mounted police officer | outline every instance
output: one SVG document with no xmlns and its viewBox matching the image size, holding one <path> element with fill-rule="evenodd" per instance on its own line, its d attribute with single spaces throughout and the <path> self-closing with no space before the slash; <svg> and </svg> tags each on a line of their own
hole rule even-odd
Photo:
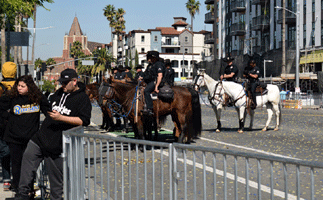
<svg viewBox="0 0 323 200">
<path fill-rule="evenodd" d="M 127 74 L 127 77 L 132 79 L 133 77 L 133 76 L 130 70 L 131 70 L 131 67 L 127 66 L 126 65 L 124 69 L 125 71 L 123 73 L 123 78 L 125 78 Z"/>
<path fill-rule="evenodd" d="M 256 66 L 256 64 L 255 60 L 251 60 L 249 63 L 249 68 L 248 66 L 245 68 L 243 76 L 247 78 L 249 81 L 249 85 L 248 87 L 251 94 L 253 103 L 252 102 L 251 109 L 255 109 L 257 105 L 256 98 L 256 92 L 255 94 L 256 89 L 259 84 L 259 80 L 258 78 L 260 73 L 260 69 Z"/>
<path fill-rule="evenodd" d="M 227 67 L 226 65 L 224 72 L 223 71 L 220 77 L 221 81 L 224 79 L 228 81 L 232 81 L 237 82 L 238 70 L 237 66 L 233 65 L 233 62 L 231 62 L 235 59 L 229 56 L 222 60 L 227 63 Z"/>
<path fill-rule="evenodd" d="M 143 77 L 144 76 L 144 72 L 141 70 L 143 69 L 142 65 L 138 65 L 135 69 L 136 69 L 136 74 L 134 79 L 137 80 L 138 80 L 139 77 Z"/>
<path fill-rule="evenodd" d="M 119 80 L 124 79 L 124 73 L 123 75 L 124 69 L 122 65 L 120 65 L 117 67 L 117 71 L 114 75 L 114 79 L 115 79 Z"/>
<path fill-rule="evenodd" d="M 147 85 L 144 91 L 146 106 L 143 111 L 143 113 L 149 115 L 153 115 L 153 102 L 151 97 L 150 95 L 154 90 L 157 94 L 159 92 L 158 88 L 162 80 L 165 69 L 164 65 L 163 63 L 159 61 L 159 52 L 155 51 L 148 51 L 147 54 L 147 60 L 149 64 L 146 69 L 144 75 L 143 79 L 146 83 Z"/>
<path fill-rule="evenodd" d="M 169 85 L 169 86 L 173 86 L 174 85 L 174 81 L 175 73 L 174 69 L 172 69 L 170 59 L 166 59 L 165 62 L 165 66 L 166 68 L 163 80 L 165 80 L 163 81 Z"/>
</svg>

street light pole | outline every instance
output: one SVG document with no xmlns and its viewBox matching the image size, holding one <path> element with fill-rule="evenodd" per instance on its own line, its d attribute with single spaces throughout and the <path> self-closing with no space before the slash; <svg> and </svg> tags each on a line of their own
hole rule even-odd
<svg viewBox="0 0 323 200">
<path fill-rule="evenodd" d="M 266 62 L 274 62 L 271 60 L 264 60 L 264 82 L 266 78 Z"/>
<path fill-rule="evenodd" d="M 299 14 L 300 16 L 299 7 L 299 2 L 297 2 L 296 7 L 296 12 L 294 12 L 288 9 L 278 6 L 274 7 L 277 9 L 282 9 L 287 11 L 295 15 L 296 17 L 296 66 L 295 81 L 296 83 L 295 92 L 298 93 L 300 92 L 299 79 Z"/>
</svg>

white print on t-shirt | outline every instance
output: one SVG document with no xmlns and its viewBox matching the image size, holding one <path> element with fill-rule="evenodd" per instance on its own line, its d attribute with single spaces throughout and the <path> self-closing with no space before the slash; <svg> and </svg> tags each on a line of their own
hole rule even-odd
<svg viewBox="0 0 323 200">
<path fill-rule="evenodd" d="M 66 108 L 65 104 L 64 106 L 66 99 L 70 94 L 63 94 L 60 100 L 59 105 L 56 105 L 56 101 L 55 100 L 52 104 L 52 110 L 55 110 L 61 114 L 63 114 L 70 115 L 71 111 L 70 109 Z"/>
</svg>

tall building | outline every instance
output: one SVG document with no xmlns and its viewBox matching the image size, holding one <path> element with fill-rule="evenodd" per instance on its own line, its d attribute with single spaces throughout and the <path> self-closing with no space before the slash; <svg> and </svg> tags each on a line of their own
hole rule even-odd
<svg viewBox="0 0 323 200">
<path fill-rule="evenodd" d="M 136 54 L 138 55 L 138 63 L 146 67 L 147 66 L 146 55 L 148 51 L 154 50 L 159 52 L 162 59 L 170 59 L 172 66 L 175 71 L 175 80 L 177 81 L 192 77 L 193 67 L 193 63 L 201 62 L 205 57 L 210 55 L 210 45 L 205 44 L 204 41 L 205 35 L 209 32 L 205 31 L 193 32 L 188 29 L 188 23 L 186 23 L 186 18 L 182 17 L 174 17 L 174 22 L 171 27 L 158 27 L 146 30 L 132 30 L 127 34 L 123 34 L 124 37 L 118 36 L 114 33 L 113 36 L 113 55 L 118 58 L 119 65 L 120 64 L 124 63 L 126 58 L 131 61 L 134 66 Z M 123 60 L 121 59 L 123 54 Z"/>
<path fill-rule="evenodd" d="M 217 16 L 214 18 L 214 13 L 210 12 L 205 15 L 205 23 L 214 24 L 216 19 L 216 31 L 217 46 L 215 52 L 216 58 L 219 59 L 230 53 L 232 57 L 242 57 L 247 55 L 251 56 L 258 55 L 264 60 L 274 60 L 266 70 L 266 74 L 282 78 L 289 85 L 291 89 L 295 87 L 296 55 L 296 43 L 297 25 L 299 31 L 300 63 L 299 67 L 301 88 L 305 91 L 312 88 L 308 85 L 314 85 L 317 80 L 317 73 L 322 72 L 323 54 L 321 51 L 323 42 L 323 0 L 312 0 L 308 1 L 302 0 L 285 0 L 285 41 L 286 47 L 285 51 L 286 59 L 286 69 L 282 70 L 282 65 L 283 17 L 282 0 L 227 0 L 229 1 L 220 0 L 216 2 L 216 10 Z M 214 5 L 215 0 L 205 0 L 206 4 Z M 296 17 L 299 11 L 299 23 L 297 24 Z M 209 43 L 215 42 L 212 36 L 210 37 Z M 260 67 L 263 73 L 263 62 Z"/>
<path fill-rule="evenodd" d="M 112 44 L 106 44 L 95 42 L 88 41 L 88 40 L 87 36 L 83 34 L 83 32 L 81 28 L 77 17 L 75 17 L 72 24 L 68 34 L 65 35 L 63 41 L 64 42 L 62 56 L 60 57 L 53 57 L 57 64 L 62 63 L 61 65 L 55 66 L 55 67 L 51 69 L 47 69 L 47 70 L 44 75 L 44 78 L 50 80 L 56 80 L 60 77 L 60 72 L 64 70 L 65 69 L 70 68 L 75 69 L 74 63 L 74 59 L 71 55 L 71 50 L 72 46 L 75 41 L 79 41 L 82 45 L 82 51 L 83 51 L 85 55 L 91 55 L 94 50 L 98 48 L 106 48 L 111 49 Z"/>
</svg>

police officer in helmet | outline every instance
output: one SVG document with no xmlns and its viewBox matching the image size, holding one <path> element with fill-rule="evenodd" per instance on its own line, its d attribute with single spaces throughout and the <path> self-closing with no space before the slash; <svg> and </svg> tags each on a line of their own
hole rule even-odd
<svg viewBox="0 0 323 200">
<path fill-rule="evenodd" d="M 158 93 L 159 92 L 158 88 L 161 83 L 165 69 L 164 65 L 163 63 L 159 61 L 159 52 L 155 51 L 148 51 L 147 54 L 147 60 L 149 64 L 146 70 L 145 70 L 143 79 L 146 83 L 147 85 L 144 91 L 146 106 L 143 111 L 143 113 L 149 115 L 153 115 L 153 103 L 152 99 L 150 95 L 153 91 L 154 92 Z"/>
<path fill-rule="evenodd" d="M 233 62 L 234 58 L 233 58 L 229 56 L 227 57 L 226 58 L 222 60 L 227 63 L 227 67 L 226 65 L 224 72 L 223 71 L 220 77 L 221 81 L 224 79 L 228 81 L 232 81 L 237 82 L 238 70 L 237 66 L 233 65 Z"/>
</svg>

